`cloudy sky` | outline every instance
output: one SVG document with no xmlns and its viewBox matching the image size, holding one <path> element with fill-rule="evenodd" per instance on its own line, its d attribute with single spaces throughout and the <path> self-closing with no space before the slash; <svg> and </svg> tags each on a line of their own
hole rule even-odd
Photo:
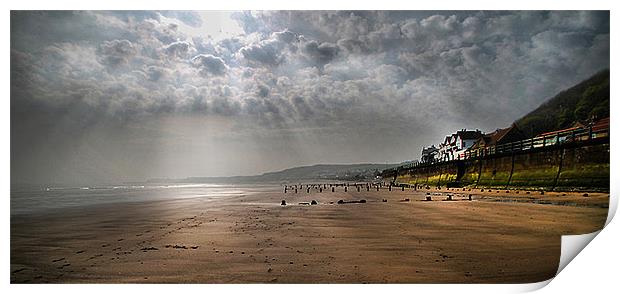
<svg viewBox="0 0 620 294">
<path fill-rule="evenodd" d="M 505 127 L 560 91 L 609 66 L 609 12 L 465 12 L 399 11 L 363 12 L 286 11 L 244 12 L 123 11 L 109 12 L 11 12 L 11 174 L 13 183 L 104 183 L 166 177 L 246 175 L 317 163 L 398 162 L 418 158 L 422 146 L 440 141 L 444 135 L 461 128 L 490 130 Z"/>
</svg>

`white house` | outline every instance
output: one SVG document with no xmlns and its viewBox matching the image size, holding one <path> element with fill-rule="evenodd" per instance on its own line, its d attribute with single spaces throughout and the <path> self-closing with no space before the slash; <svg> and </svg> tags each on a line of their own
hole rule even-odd
<svg viewBox="0 0 620 294">
<path fill-rule="evenodd" d="M 446 136 L 443 142 L 439 146 L 439 152 L 438 156 L 440 161 L 446 161 L 459 159 L 463 159 L 465 151 L 469 148 L 483 136 L 480 130 L 470 130 L 462 129 L 453 134 Z"/>
</svg>

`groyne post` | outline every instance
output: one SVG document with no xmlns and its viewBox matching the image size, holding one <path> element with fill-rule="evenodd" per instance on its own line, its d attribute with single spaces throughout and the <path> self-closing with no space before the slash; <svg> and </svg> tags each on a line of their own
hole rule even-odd
<svg viewBox="0 0 620 294">
<path fill-rule="evenodd" d="M 559 162 L 558 171 L 554 180 L 553 187 L 552 185 L 551 191 L 554 191 L 556 187 L 562 170 L 563 162 L 563 161 L 565 150 L 563 146 L 560 151 L 560 160 Z"/>
</svg>

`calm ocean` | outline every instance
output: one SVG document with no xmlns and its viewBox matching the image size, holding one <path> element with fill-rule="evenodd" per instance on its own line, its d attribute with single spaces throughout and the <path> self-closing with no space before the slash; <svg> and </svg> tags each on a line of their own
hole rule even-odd
<svg viewBox="0 0 620 294">
<path fill-rule="evenodd" d="M 36 214 L 64 208 L 124 202 L 136 202 L 204 197 L 213 198 L 243 195 L 280 189 L 278 186 L 270 185 L 191 184 L 172 184 L 168 185 L 127 185 L 92 187 L 73 187 L 11 188 L 11 215 Z"/>
</svg>

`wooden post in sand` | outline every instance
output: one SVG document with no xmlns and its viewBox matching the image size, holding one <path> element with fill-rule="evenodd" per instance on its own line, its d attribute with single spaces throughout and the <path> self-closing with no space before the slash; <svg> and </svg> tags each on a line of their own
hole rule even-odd
<svg viewBox="0 0 620 294">
<path fill-rule="evenodd" d="M 321 194 L 323 189 L 321 187 L 320 189 L 319 187 L 319 191 Z"/>
<path fill-rule="evenodd" d="M 369 185 L 366 186 L 367 190 L 368 192 L 370 187 L 369 186 Z"/>
<path fill-rule="evenodd" d="M 347 186 L 345 186 L 345 190 L 343 191 L 347 192 Z"/>
<path fill-rule="evenodd" d="M 390 184 L 388 189 L 389 189 L 390 192 L 392 190 L 391 186 L 392 187 Z"/>
<path fill-rule="evenodd" d="M 310 190 L 310 189 L 308 186 L 307 191 L 308 194 Z"/>
<path fill-rule="evenodd" d="M 332 192 L 335 192 L 335 188 L 332 186 L 331 188 Z"/>
<path fill-rule="evenodd" d="M 377 191 L 379 191 L 379 185 L 377 185 L 376 188 Z"/>
<path fill-rule="evenodd" d="M 299 192 L 298 191 L 297 187 L 296 189 L 295 187 L 295 193 Z"/>
<path fill-rule="evenodd" d="M 357 188 L 357 192 L 360 192 L 360 187 L 356 185 Z"/>
<path fill-rule="evenodd" d="M 404 191 L 405 188 L 403 184 L 401 187 L 401 191 Z"/>
<path fill-rule="evenodd" d="M 285 185 L 284 192 L 285 193 L 287 193 L 287 187 Z"/>
</svg>

